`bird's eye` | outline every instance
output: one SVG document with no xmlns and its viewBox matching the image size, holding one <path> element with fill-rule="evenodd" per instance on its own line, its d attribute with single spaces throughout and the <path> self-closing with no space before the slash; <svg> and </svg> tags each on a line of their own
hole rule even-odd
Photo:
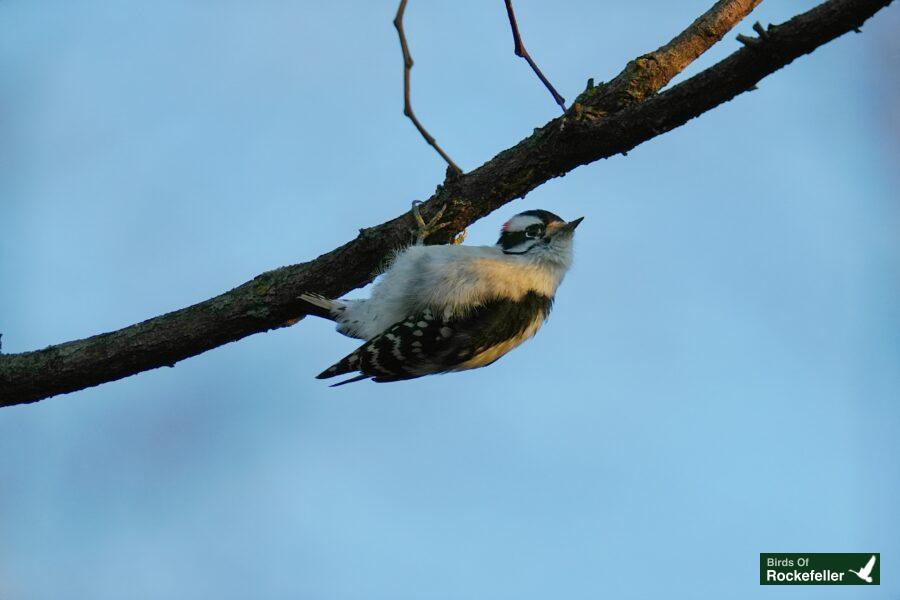
<svg viewBox="0 0 900 600">
<path fill-rule="evenodd" d="M 525 233 L 526 237 L 531 238 L 536 238 L 541 236 L 543 232 L 543 226 L 539 224 L 533 224 L 525 228 Z"/>
</svg>

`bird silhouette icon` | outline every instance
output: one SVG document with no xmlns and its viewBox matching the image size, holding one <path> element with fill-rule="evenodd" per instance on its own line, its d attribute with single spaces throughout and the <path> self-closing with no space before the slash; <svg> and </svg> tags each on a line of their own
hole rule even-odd
<svg viewBox="0 0 900 600">
<path fill-rule="evenodd" d="M 873 579 L 871 576 L 871 573 L 875 565 L 876 560 L 876 556 L 872 555 L 866 565 L 858 571 L 851 569 L 847 571 L 857 575 L 861 579 L 868 583 L 872 583 Z"/>
</svg>

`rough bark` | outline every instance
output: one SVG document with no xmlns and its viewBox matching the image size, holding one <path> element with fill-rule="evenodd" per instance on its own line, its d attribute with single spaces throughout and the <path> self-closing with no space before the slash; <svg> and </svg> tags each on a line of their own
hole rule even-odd
<svg viewBox="0 0 900 600">
<path fill-rule="evenodd" d="M 618 75 L 608 82 L 595 86 L 589 83 L 588 88 L 575 101 L 579 108 L 596 116 L 605 116 L 621 109 L 641 102 L 658 91 L 719 40 L 758 5 L 763 0 L 720 0 L 668 43 L 654 51 L 640 56 L 629 62 Z"/>
<path fill-rule="evenodd" d="M 710 68 L 659 95 L 653 94 L 701 51 L 690 28 L 659 50 L 663 63 L 674 65 L 663 69 L 664 75 L 629 79 L 627 66 L 624 72 L 628 102 L 606 105 L 608 93 L 580 99 L 577 103 L 592 110 L 573 108 L 565 115 L 551 121 L 512 148 L 505 150 L 471 173 L 448 177 L 421 209 L 426 218 L 447 203 L 444 219 L 451 225 L 429 239 L 431 243 L 446 243 L 452 235 L 490 212 L 555 177 L 559 177 L 581 165 L 621 153 L 678 126 L 747 90 L 752 90 L 761 79 L 838 36 L 856 29 L 892 0 L 830 0 L 782 24 L 769 27 L 762 36 Z M 315 291 L 336 297 L 371 281 L 385 255 L 408 241 L 413 222 L 407 213 L 377 226 L 362 230 L 354 240 L 311 261 L 270 271 L 228 292 L 195 305 L 115 331 L 30 352 L 0 356 L 0 406 L 15 405 L 89 387 L 176 362 L 246 336 L 285 325 L 303 315 L 296 298 L 303 291 Z M 712 27 L 702 17 L 691 27 Z M 713 44 L 715 36 L 701 35 L 704 43 Z"/>
</svg>

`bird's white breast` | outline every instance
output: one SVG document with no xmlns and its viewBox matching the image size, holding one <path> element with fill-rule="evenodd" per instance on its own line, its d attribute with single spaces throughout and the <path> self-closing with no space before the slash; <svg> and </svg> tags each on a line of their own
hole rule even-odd
<svg viewBox="0 0 900 600">
<path fill-rule="evenodd" d="M 367 340 L 379 334 L 395 323 L 426 308 L 431 308 L 443 313 L 444 318 L 463 315 L 473 308 L 493 299 L 502 298 L 518 300 L 531 291 L 552 298 L 565 273 L 565 266 L 531 260 L 527 257 L 504 254 L 500 248 L 491 246 L 436 245 L 430 246 L 415 245 L 398 252 L 391 264 L 374 286 L 370 299 L 349 304 L 346 318 L 359 322 L 358 330 Z"/>
<path fill-rule="evenodd" d="M 518 300 L 531 290 L 552 298 L 561 279 L 561 273 L 517 256 L 504 255 L 497 247 L 473 246 L 413 246 L 400 253 L 373 292 L 373 299 L 383 291 L 403 290 L 403 298 L 398 299 L 409 310 L 421 310 L 428 306 L 441 308 L 455 315 L 492 298 L 507 298 Z"/>
</svg>

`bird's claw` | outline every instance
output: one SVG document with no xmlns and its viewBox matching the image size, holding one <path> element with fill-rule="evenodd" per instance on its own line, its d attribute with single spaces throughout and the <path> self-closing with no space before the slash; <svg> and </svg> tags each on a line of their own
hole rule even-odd
<svg viewBox="0 0 900 600">
<path fill-rule="evenodd" d="M 447 207 L 446 205 L 442 206 L 436 214 L 436 215 L 426 222 L 421 215 L 418 206 L 424 203 L 421 201 L 417 200 L 412 202 L 412 214 L 417 226 L 417 231 L 411 231 L 416 237 L 415 245 L 422 245 L 427 237 L 449 225 L 449 223 L 439 223 Z"/>
</svg>

